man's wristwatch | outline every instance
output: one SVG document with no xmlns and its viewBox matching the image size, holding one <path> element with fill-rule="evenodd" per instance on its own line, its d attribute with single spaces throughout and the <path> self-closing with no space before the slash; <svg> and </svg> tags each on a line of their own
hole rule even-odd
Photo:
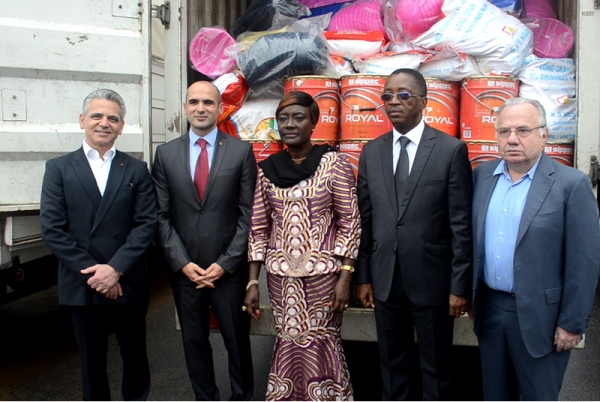
<svg viewBox="0 0 600 402">
<path fill-rule="evenodd" d="M 353 266 L 349 265 L 343 265 L 339 268 L 342 270 L 346 270 L 350 272 L 351 273 L 353 273 L 355 270 Z"/>
</svg>

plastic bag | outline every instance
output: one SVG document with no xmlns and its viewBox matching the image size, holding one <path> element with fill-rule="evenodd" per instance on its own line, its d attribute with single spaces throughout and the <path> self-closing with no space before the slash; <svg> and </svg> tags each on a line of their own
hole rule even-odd
<svg viewBox="0 0 600 402">
<path fill-rule="evenodd" d="M 425 78 L 435 78 L 448 81 L 460 81 L 469 77 L 481 75 L 479 68 L 475 59 L 471 56 L 460 54 L 449 48 L 447 48 L 434 56 L 419 67 L 418 70 Z"/>
<path fill-rule="evenodd" d="M 256 32 L 265 31 L 273 28 L 277 29 L 290 23 L 290 19 L 294 20 L 305 16 L 309 16 L 310 12 L 307 6 L 301 4 L 296 0 L 262 0 L 251 5 L 246 11 L 234 24 L 231 29 L 232 36 L 237 39 L 240 34 L 249 31 Z"/>
<path fill-rule="evenodd" d="M 525 60 L 525 64 L 518 76 L 521 81 L 519 96 L 537 100 L 543 105 L 546 111 L 546 118 L 549 131 L 549 141 L 575 140 L 577 129 L 577 111 L 575 65 L 573 59 L 563 58 L 557 59 L 541 58 L 531 55 Z"/>
<path fill-rule="evenodd" d="M 357 31 L 361 32 L 380 31 L 387 37 L 386 31 L 383 22 L 383 16 L 379 0 L 360 0 L 343 8 L 332 17 L 328 30 L 331 31 Z"/>
<path fill-rule="evenodd" d="M 557 16 L 554 5 L 552 0 L 523 0 L 523 8 L 521 16 L 523 18 L 550 18 L 557 19 Z"/>
<path fill-rule="evenodd" d="M 427 56 L 416 51 L 414 52 L 410 52 L 398 54 L 390 52 L 381 53 L 375 56 L 368 58 L 361 62 L 355 62 L 354 65 L 357 71 L 362 74 L 388 75 L 398 68 L 409 68 L 417 71 L 417 69 L 423 60 L 427 58 Z"/>
<path fill-rule="evenodd" d="M 280 100 L 281 99 L 249 99 L 238 111 L 231 115 L 225 126 L 226 132 L 243 140 L 279 140 L 280 138 L 275 117 L 275 112 Z"/>
<path fill-rule="evenodd" d="M 548 58 L 563 58 L 569 55 L 574 45 L 574 35 L 571 28 L 558 20 L 549 18 L 538 18 L 534 19 L 522 19 L 528 28 L 532 30 L 534 35 L 533 52 L 536 56 Z"/>
<path fill-rule="evenodd" d="M 235 60 L 233 57 L 226 55 L 226 49 L 235 43 L 234 39 L 230 36 L 224 28 L 220 27 L 205 27 L 200 30 L 191 41 L 189 49 L 190 60 L 194 69 L 207 76 L 213 79 L 227 73 L 231 72 L 235 67 Z"/>
<path fill-rule="evenodd" d="M 522 23 L 518 19 L 506 14 L 496 7 L 484 0 L 445 0 L 441 10 L 446 16 L 438 22 L 429 30 L 412 41 L 414 45 L 437 50 L 449 47 L 460 53 L 474 56 L 483 74 L 502 75 L 515 75 L 520 69 L 523 64 L 523 60 L 531 53 L 533 40 L 533 33 Z"/>
<path fill-rule="evenodd" d="M 522 8 L 522 4 L 521 0 L 487 0 L 503 11 L 515 17 L 519 17 L 521 13 Z"/>
<path fill-rule="evenodd" d="M 325 38 L 321 35 L 316 35 L 305 32 L 275 31 L 247 38 L 236 45 L 236 57 L 238 65 L 252 90 L 258 95 L 269 93 L 273 95 L 279 95 L 283 94 L 282 78 L 299 75 L 321 74 L 329 67 L 329 52 Z"/>
<path fill-rule="evenodd" d="M 247 97 L 249 88 L 247 83 L 243 76 L 239 74 L 229 73 L 230 74 L 225 74 L 213 81 L 213 83 L 219 90 L 221 94 L 222 102 L 224 106 L 223 113 L 219 115 L 218 123 L 221 123 L 228 119 L 230 115 L 240 109 Z"/>
<path fill-rule="evenodd" d="M 335 4 L 343 3 L 348 1 L 350 0 L 298 0 L 298 2 L 306 6 L 311 9 L 314 8 L 327 6 Z"/>
<path fill-rule="evenodd" d="M 441 17 L 441 9 L 443 0 L 391 0 L 387 2 L 384 21 L 388 36 L 393 40 L 398 40 L 400 36 L 408 39 L 412 39 L 425 32 L 433 26 Z"/>
<path fill-rule="evenodd" d="M 345 58 L 356 58 L 363 59 L 374 55 L 380 52 L 385 42 L 384 34 L 380 31 L 362 32 L 331 31 L 323 33 L 329 46 L 331 55 L 341 56 Z"/>
</svg>

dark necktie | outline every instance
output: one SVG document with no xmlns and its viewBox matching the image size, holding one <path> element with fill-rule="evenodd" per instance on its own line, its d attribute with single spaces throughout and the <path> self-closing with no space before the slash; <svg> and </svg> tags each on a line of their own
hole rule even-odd
<svg viewBox="0 0 600 402">
<path fill-rule="evenodd" d="M 399 142 L 400 140 L 401 149 L 396 168 L 395 175 L 395 183 L 396 197 L 398 210 L 400 210 L 404 194 L 409 175 L 409 161 L 408 154 L 406 150 L 406 146 L 411 142 L 410 139 L 405 136 L 400 136 Z"/>
<path fill-rule="evenodd" d="M 201 151 L 198 157 L 195 170 L 194 177 L 194 184 L 199 196 L 200 200 L 203 200 L 205 190 L 209 175 L 209 171 L 208 156 L 206 148 L 207 141 L 201 138 L 197 140 L 197 144 L 201 147 Z"/>
</svg>

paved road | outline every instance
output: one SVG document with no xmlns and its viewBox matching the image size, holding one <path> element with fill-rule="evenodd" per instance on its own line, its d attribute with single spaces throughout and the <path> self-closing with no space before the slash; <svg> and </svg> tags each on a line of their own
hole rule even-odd
<svg viewBox="0 0 600 402">
<path fill-rule="evenodd" d="M 56 287 L 49 289 L 16 301 L 0 306 L 0 400 L 76 400 L 81 398 L 79 358 L 68 315 L 64 310 L 58 307 Z M 193 396 L 185 367 L 180 333 L 174 329 L 174 305 L 169 286 L 162 274 L 152 274 L 151 279 L 151 300 L 148 316 L 148 351 L 152 375 L 152 386 L 149 400 L 192 400 Z M 586 350 L 573 353 L 561 396 L 561 400 L 600 400 L 600 304 L 597 299 L 590 325 L 589 338 Z M 380 379 L 378 371 L 376 343 L 345 342 L 345 346 L 357 400 L 378 400 L 380 393 Z M 456 380 L 454 384 L 455 400 L 481 400 L 477 348 L 455 348 Z M 252 336 L 255 376 L 255 389 L 254 400 L 263 400 L 273 344 L 273 337 Z M 230 397 L 228 382 L 226 353 L 219 335 L 211 336 L 215 356 L 216 374 L 223 401 Z M 116 342 L 113 335 L 110 339 L 109 370 L 113 400 L 121 400 L 120 388 L 121 365 Z"/>
</svg>

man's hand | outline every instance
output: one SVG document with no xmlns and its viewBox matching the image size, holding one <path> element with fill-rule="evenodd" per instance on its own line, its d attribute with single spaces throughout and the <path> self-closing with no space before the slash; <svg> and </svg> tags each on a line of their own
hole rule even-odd
<svg viewBox="0 0 600 402">
<path fill-rule="evenodd" d="M 469 304 L 467 299 L 463 297 L 457 296 L 450 294 L 449 301 L 449 315 L 453 316 L 453 317 L 457 318 L 465 312 L 467 312 L 469 308 Z"/>
<path fill-rule="evenodd" d="M 94 275 L 88 279 L 87 284 L 93 289 L 103 294 L 108 293 L 110 288 L 112 288 L 120 280 L 120 273 L 118 272 L 111 266 L 106 264 L 97 264 L 80 271 L 83 275 L 92 274 Z"/>
<path fill-rule="evenodd" d="M 556 351 L 559 352 L 569 350 L 579 343 L 581 339 L 581 334 L 572 333 L 558 326 L 557 325 L 555 332 L 554 343 L 556 346 Z"/>
<path fill-rule="evenodd" d="M 204 269 L 204 274 L 200 276 L 199 281 L 195 281 L 198 283 L 197 289 L 204 287 L 208 287 L 215 288 L 214 282 L 223 276 L 226 272 L 221 266 L 216 263 L 212 263 L 205 271 Z"/>
<path fill-rule="evenodd" d="M 115 300 L 119 297 L 123 295 L 122 289 L 119 282 L 117 282 L 113 287 L 109 289 L 107 293 L 105 295 L 108 299 Z"/>
<path fill-rule="evenodd" d="M 359 301 L 364 308 L 368 307 L 375 308 L 374 298 L 372 286 L 370 283 L 363 283 L 365 284 L 360 284 L 356 286 L 356 296 Z"/>
<path fill-rule="evenodd" d="M 205 287 L 214 288 L 214 285 L 211 283 L 203 280 L 203 276 L 206 271 L 193 262 L 189 262 L 189 263 L 182 267 L 181 271 L 185 274 L 188 279 L 193 282 L 197 285 L 197 289 Z"/>
</svg>

